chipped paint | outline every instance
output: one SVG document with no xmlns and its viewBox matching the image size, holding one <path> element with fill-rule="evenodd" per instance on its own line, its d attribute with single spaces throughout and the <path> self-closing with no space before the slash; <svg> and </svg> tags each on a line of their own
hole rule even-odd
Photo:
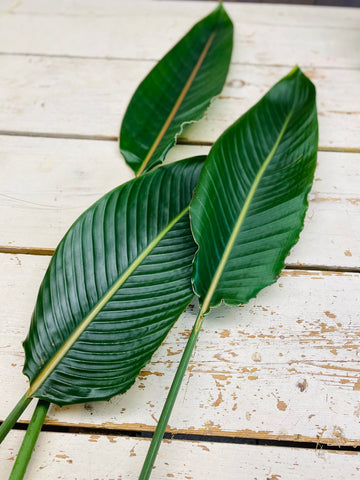
<svg viewBox="0 0 360 480">
<path fill-rule="evenodd" d="M 353 388 L 353 390 L 359 391 L 360 389 L 360 379 L 358 379 L 354 385 Z"/>
<path fill-rule="evenodd" d="M 261 354 L 258 352 L 254 352 L 251 357 L 254 362 L 261 362 Z"/>
<path fill-rule="evenodd" d="M 278 410 L 283 411 L 285 411 L 287 409 L 287 405 L 284 401 L 278 400 L 277 405 Z"/>
<path fill-rule="evenodd" d="M 214 407 L 218 407 L 223 401 L 223 397 L 221 392 L 219 392 L 218 395 L 217 399 L 211 404 Z"/>
<path fill-rule="evenodd" d="M 230 333 L 231 332 L 227 329 L 224 329 L 221 333 L 220 331 L 220 336 L 221 338 L 225 338 L 229 337 Z"/>
<path fill-rule="evenodd" d="M 207 446 L 203 444 L 199 444 L 198 447 L 199 447 L 203 450 L 206 451 L 210 451 L 210 450 Z"/>
</svg>

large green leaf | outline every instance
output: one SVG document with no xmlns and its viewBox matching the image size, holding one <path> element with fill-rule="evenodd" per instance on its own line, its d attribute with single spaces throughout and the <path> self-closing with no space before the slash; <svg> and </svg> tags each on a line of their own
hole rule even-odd
<svg viewBox="0 0 360 480">
<path fill-rule="evenodd" d="M 296 67 L 219 138 L 211 150 L 200 178 L 190 210 L 191 221 L 194 237 L 199 247 L 196 255 L 193 282 L 194 288 L 202 303 L 202 312 L 206 313 L 210 307 L 218 305 L 222 300 L 229 305 L 243 304 L 256 295 L 259 290 L 275 281 L 284 265 L 284 260 L 299 237 L 307 207 L 307 195 L 311 187 L 316 162 L 318 130 L 314 85 Z"/>
<path fill-rule="evenodd" d="M 139 371 L 149 360 L 193 295 L 191 284 L 192 261 L 196 247 L 192 237 L 189 222 L 189 204 L 205 158 L 197 157 L 162 167 L 114 189 L 89 208 L 73 225 L 58 246 L 41 285 L 29 332 L 24 344 L 26 359 L 24 370 L 30 381 L 29 396 L 35 396 L 61 405 L 91 400 L 107 399 L 118 393 L 124 392 L 131 386 Z"/>
<path fill-rule="evenodd" d="M 120 133 L 120 149 L 126 161 L 138 175 L 162 162 L 168 150 L 174 145 L 176 138 L 186 123 L 192 122 L 200 119 L 209 105 L 212 98 L 220 93 L 224 84 L 230 62 L 232 48 L 233 26 L 223 7 L 219 5 L 211 14 L 198 23 L 161 60 L 139 86 L 131 100 L 123 120 Z"/>
</svg>

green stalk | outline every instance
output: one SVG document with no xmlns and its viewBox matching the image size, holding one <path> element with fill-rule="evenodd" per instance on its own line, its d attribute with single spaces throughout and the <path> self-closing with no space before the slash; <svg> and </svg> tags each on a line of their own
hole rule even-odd
<svg viewBox="0 0 360 480">
<path fill-rule="evenodd" d="M 204 318 L 203 309 L 201 309 L 195 323 L 187 343 L 173 381 L 163 408 L 160 418 L 153 437 L 142 469 L 138 480 L 149 480 L 153 466 L 163 437 L 175 402 L 194 347 Z"/>
<path fill-rule="evenodd" d="M 10 475 L 9 480 L 22 480 L 24 476 L 27 466 L 31 457 L 32 452 L 39 434 L 48 410 L 50 403 L 43 400 L 39 400 L 36 407 L 30 422 L 21 446 L 14 465 Z"/>
<path fill-rule="evenodd" d="M 31 397 L 28 397 L 27 392 L 19 401 L 1 425 L 0 428 L 0 444 L 1 444 L 18 419 L 26 408 L 32 399 Z"/>
</svg>

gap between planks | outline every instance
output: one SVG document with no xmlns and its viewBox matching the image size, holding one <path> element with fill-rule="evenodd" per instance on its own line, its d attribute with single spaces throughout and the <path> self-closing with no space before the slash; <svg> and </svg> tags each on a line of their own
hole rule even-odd
<svg viewBox="0 0 360 480">
<path fill-rule="evenodd" d="M 167 429 L 164 435 L 164 440 L 176 440 L 198 442 L 204 442 L 234 444 L 271 446 L 280 447 L 310 449 L 323 449 L 348 452 L 360 452 L 360 442 L 346 445 L 334 445 L 332 438 L 331 445 L 325 441 L 328 439 L 320 439 L 316 440 L 301 436 L 295 440 L 293 436 L 288 436 L 293 440 L 280 439 L 278 435 L 273 438 L 269 438 L 245 436 L 240 436 L 201 434 L 193 434 L 185 432 L 179 433 L 173 430 Z M 97 428 L 93 425 L 89 426 L 77 426 L 68 427 L 64 425 L 55 425 L 51 424 L 44 424 L 42 428 L 43 432 L 76 434 L 81 435 L 91 435 L 113 437 L 152 438 L 154 430 L 134 429 L 123 429 Z M 12 429 L 16 430 L 25 431 L 28 427 L 28 422 L 17 422 Z"/>
<path fill-rule="evenodd" d="M 101 56 L 61 54 L 48 54 L 20 52 L 8 52 L 0 51 L 0 56 L 17 56 L 45 58 L 56 58 L 73 59 L 96 60 L 119 61 L 147 62 L 152 63 L 159 62 L 161 58 L 138 58 L 122 56 Z M 247 62 L 231 61 L 230 65 L 237 65 L 257 67 L 282 68 L 294 68 L 294 63 L 257 63 Z M 319 66 L 318 68 L 329 70 L 351 70 L 358 71 L 360 68 L 356 66 L 342 66 L 326 65 L 324 66 Z M 309 65 L 303 64 L 301 66 L 302 69 L 309 69 L 314 68 L 314 65 L 310 64 Z"/>
<path fill-rule="evenodd" d="M 49 138 L 69 140 L 77 140 L 100 141 L 118 142 L 118 137 L 109 135 L 96 135 L 74 134 L 64 134 L 41 132 L 33 132 L 5 130 L 0 130 L 0 135 L 7 136 L 32 137 L 39 138 Z M 328 152 L 357 153 L 360 153 L 360 148 L 332 147 L 327 147 L 319 146 L 317 151 Z M 210 147 L 215 143 L 213 142 L 188 140 L 184 137 L 180 137 L 175 145 L 199 146 Z"/>
<path fill-rule="evenodd" d="M 286 270 L 309 271 L 321 272 L 340 273 L 360 273 L 360 267 L 340 266 L 319 265 L 309 264 L 296 264 L 288 263 L 290 264 L 285 264 L 284 269 Z M 46 256 L 51 256 L 55 253 L 55 248 L 35 247 L 4 246 L 0 246 L 0 254 L 19 254 L 23 255 Z"/>
</svg>

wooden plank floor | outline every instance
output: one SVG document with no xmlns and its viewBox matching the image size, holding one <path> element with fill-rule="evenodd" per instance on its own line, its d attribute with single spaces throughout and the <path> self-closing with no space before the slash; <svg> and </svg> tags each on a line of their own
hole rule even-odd
<svg viewBox="0 0 360 480">
<path fill-rule="evenodd" d="M 163 443 L 152 479 L 164 479 L 319 479 L 360 478 L 360 373 L 359 356 L 360 326 L 360 55 L 360 10 L 352 9 L 230 3 L 226 6 L 235 23 L 235 44 L 233 60 L 225 88 L 202 120 L 185 131 L 178 146 L 170 151 L 167 161 L 207 152 L 216 137 L 297 63 L 317 86 L 320 133 L 318 164 L 303 232 L 298 245 L 292 251 L 279 281 L 259 294 L 248 306 L 234 308 L 220 307 L 206 319 L 167 430 L 176 437 Z M 116 141 L 122 116 L 136 86 L 156 62 L 190 26 L 214 7 L 210 2 L 119 1 L 31 0 L 18 3 L 2 0 L 0 10 L 0 168 L 0 379 L 2 387 L 0 417 L 2 421 L 28 385 L 21 373 L 24 357 L 21 343 L 26 334 L 39 285 L 57 243 L 79 214 L 107 191 L 134 176 L 120 156 Z M 136 479 L 146 452 L 149 433 L 153 431 L 196 314 L 196 301 L 186 310 L 129 392 L 108 401 L 50 409 L 26 478 L 84 479 Z M 0 449 L 1 478 L 7 478 L 23 435 L 21 430 L 32 414 L 32 404 Z"/>
</svg>

